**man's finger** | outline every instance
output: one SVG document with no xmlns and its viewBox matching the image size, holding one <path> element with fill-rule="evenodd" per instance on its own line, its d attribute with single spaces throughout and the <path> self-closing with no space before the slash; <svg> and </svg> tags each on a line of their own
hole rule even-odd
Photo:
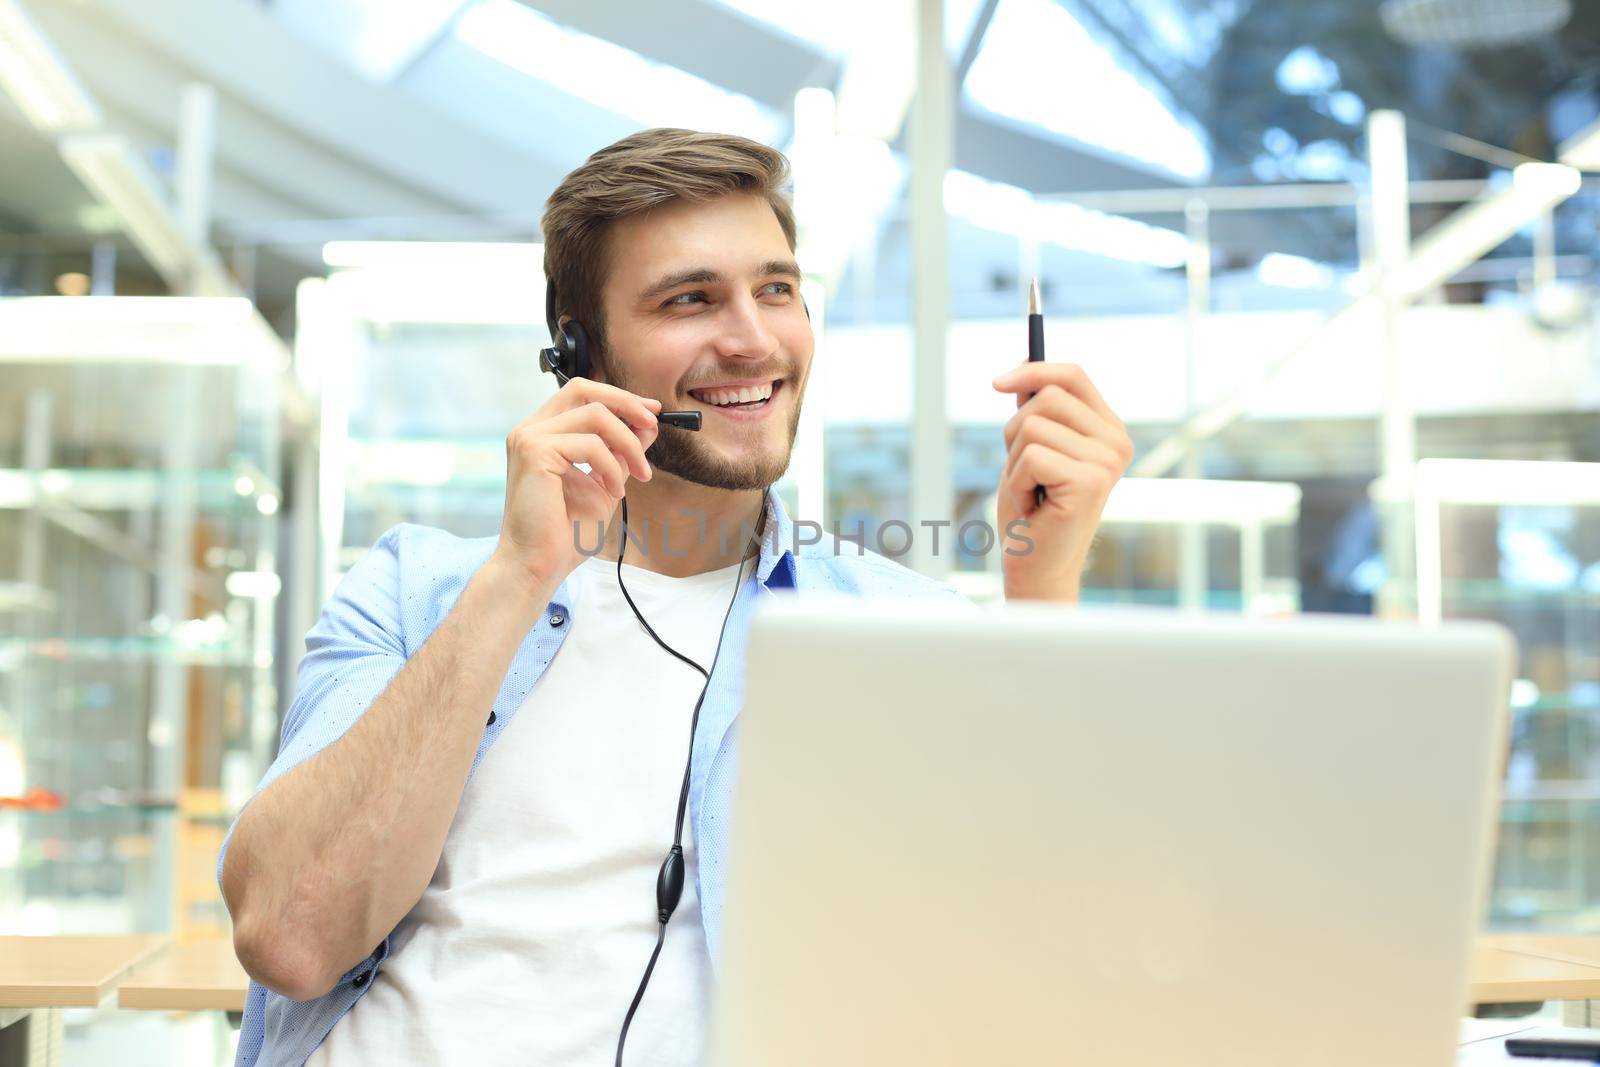
<svg viewBox="0 0 1600 1067">
<path fill-rule="evenodd" d="M 1031 398 L 1023 397 L 1018 410 L 1003 428 L 1003 439 L 1009 451 L 1018 431 L 1030 416 L 1038 415 L 1064 425 L 1082 434 L 1109 443 L 1120 434 L 1120 426 L 1109 422 L 1084 400 L 1054 383 L 1047 383 L 1039 394 Z"/>
<path fill-rule="evenodd" d="M 1029 393 L 1036 393 L 1049 384 L 1055 384 L 1082 398 L 1089 406 L 1103 417 L 1120 422 L 1082 367 L 1071 363 L 1026 362 L 996 377 L 993 381 L 994 387 L 1001 392 L 1016 392 L 1024 402 Z"/>
<path fill-rule="evenodd" d="M 1094 463 L 1112 470 L 1120 469 L 1120 458 L 1110 446 L 1061 424 L 1042 417 L 1033 417 L 1026 420 L 1008 447 L 1007 460 L 1002 477 L 1009 476 L 1019 456 L 1028 445 L 1037 443 L 1080 462 Z"/>
<path fill-rule="evenodd" d="M 630 425 L 640 429 L 657 426 L 656 416 L 662 408 L 661 401 L 640 396 L 612 385 L 585 378 L 573 378 L 561 387 L 541 411 L 544 418 L 595 401 L 603 404 Z"/>
<path fill-rule="evenodd" d="M 652 429 L 634 429 L 597 399 L 548 419 L 540 428 L 547 433 L 565 433 L 584 432 L 598 434 L 614 454 L 630 468 L 634 477 L 647 482 L 652 475 L 644 452 L 657 433 Z"/>
</svg>

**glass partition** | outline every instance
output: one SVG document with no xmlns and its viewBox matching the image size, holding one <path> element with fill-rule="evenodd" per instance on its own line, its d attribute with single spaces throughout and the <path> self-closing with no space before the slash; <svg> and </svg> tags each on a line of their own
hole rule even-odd
<svg viewBox="0 0 1600 1067">
<path fill-rule="evenodd" d="M 1600 636 L 1600 463 L 1427 459 L 1416 467 L 1417 603 L 1420 620 L 1486 619 L 1509 627 L 1519 645 L 1519 660 L 1511 693 L 1513 732 L 1505 771 L 1502 813 L 1489 922 L 1500 928 L 1592 931 L 1600 922 Z"/>
<path fill-rule="evenodd" d="M 279 384 L 288 356 L 244 301 L 164 298 L 0 299 L 0 695 L 0 931 L 28 933 L 171 931 L 184 938 L 226 930 L 227 918 L 215 886 L 215 858 L 228 818 L 248 794 L 272 754 L 278 724 L 273 650 L 279 508 Z"/>
</svg>

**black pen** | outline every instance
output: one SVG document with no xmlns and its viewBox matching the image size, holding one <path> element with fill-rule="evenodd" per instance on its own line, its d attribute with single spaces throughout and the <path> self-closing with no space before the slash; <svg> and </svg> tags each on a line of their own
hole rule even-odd
<svg viewBox="0 0 1600 1067">
<path fill-rule="evenodd" d="M 1038 282 L 1036 277 L 1031 280 L 1028 301 L 1028 362 L 1043 362 L 1045 357 L 1044 348 L 1044 335 L 1041 300 Z M 1035 496 L 1036 506 L 1043 504 L 1046 493 L 1043 486 L 1035 486 Z M 1030 398 L 1036 394 L 1030 393 Z"/>
</svg>

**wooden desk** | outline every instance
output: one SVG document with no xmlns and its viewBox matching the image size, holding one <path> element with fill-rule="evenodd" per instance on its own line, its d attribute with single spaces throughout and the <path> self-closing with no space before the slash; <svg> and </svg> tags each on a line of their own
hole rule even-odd
<svg viewBox="0 0 1600 1067">
<path fill-rule="evenodd" d="M 50 937 L 0 936 L 0 1008 L 28 1009 L 70 1007 L 97 1007 L 108 997 L 124 974 L 168 943 L 163 934 L 95 937 Z"/>
<path fill-rule="evenodd" d="M 1600 992 L 1596 992 L 1595 978 L 1600 976 L 1600 937 L 1536 935 L 1489 935 L 1479 938 L 1473 979 L 1473 1001 L 1479 1003 L 1548 999 L 1563 1001 L 1562 1022 L 1568 1026 L 1591 1027 L 1600 1026 Z"/>
<path fill-rule="evenodd" d="M 1480 944 L 1502 950 L 1587 966 L 1600 967 L 1600 936 L 1507 934 L 1503 935 L 1486 935 L 1480 939 Z"/>
<path fill-rule="evenodd" d="M 210 1010 L 243 1012 L 249 979 L 236 957 L 230 940 L 217 940 L 171 947 L 133 970 L 121 983 L 118 992 L 118 1005 L 122 1008 L 148 1010 L 196 1011 Z"/>
<path fill-rule="evenodd" d="M 68 1007 L 98 1008 L 109 996 L 124 973 L 166 945 L 166 937 L 157 935 L 90 937 L 44 937 L 0 936 L 0 1066 L 60 1063 L 63 1041 L 60 1009 Z"/>
<path fill-rule="evenodd" d="M 1471 980 L 1470 999 L 1474 1004 L 1537 1001 L 1541 1000 L 1582 1001 L 1600 999 L 1600 966 L 1534 955 L 1497 946 L 1485 939 L 1476 946 Z"/>
</svg>

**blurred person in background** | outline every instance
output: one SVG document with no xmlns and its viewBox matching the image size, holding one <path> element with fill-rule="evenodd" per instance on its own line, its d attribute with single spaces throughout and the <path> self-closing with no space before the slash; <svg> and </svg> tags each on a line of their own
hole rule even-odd
<svg viewBox="0 0 1600 1067">
<path fill-rule="evenodd" d="M 627 1051 L 635 1064 L 698 1064 L 718 945 L 744 634 L 754 602 L 774 589 L 953 600 L 960 594 L 881 555 L 838 542 L 796 545 L 795 527 L 772 488 L 789 464 L 813 352 L 782 154 L 739 137 L 657 128 L 601 149 L 556 188 L 542 220 L 556 331 L 579 323 L 590 364 L 507 436 L 507 494 L 499 538 L 466 539 L 412 523 L 392 527 L 341 581 L 308 637 L 278 756 L 225 842 L 218 869 L 240 959 L 253 979 L 239 1049 L 240 1064 L 601 1064 Z M 1004 557 L 1006 597 L 1072 602 L 1106 498 L 1133 454 L 1125 427 L 1076 366 L 1027 362 L 994 383 L 1017 399 L 1000 487 L 1000 526 L 1025 519 L 1029 548 Z M 667 847 L 682 897 L 658 909 L 655 889 Z M 656 422 L 663 409 L 700 411 L 699 433 Z"/>
</svg>

